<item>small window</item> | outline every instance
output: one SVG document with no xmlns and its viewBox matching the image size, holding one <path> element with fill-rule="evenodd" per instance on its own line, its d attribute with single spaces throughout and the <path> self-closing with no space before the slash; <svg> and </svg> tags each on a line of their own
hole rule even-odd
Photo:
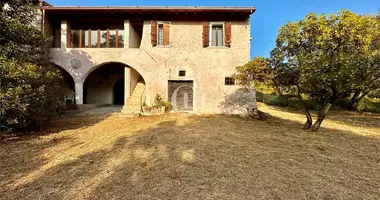
<svg viewBox="0 0 380 200">
<path fill-rule="evenodd" d="M 231 77 L 225 77 L 225 85 L 235 85 L 235 80 Z"/>
<path fill-rule="evenodd" d="M 186 71 L 184 70 L 180 70 L 179 72 L 179 76 L 183 76 L 182 77 L 186 76 Z"/>
<path fill-rule="evenodd" d="M 169 36 L 170 38 L 170 24 L 166 22 L 162 23 L 158 23 L 157 38 L 157 44 L 162 46 L 169 45 L 170 41 Z"/>
<path fill-rule="evenodd" d="M 223 36 L 224 38 L 223 29 L 223 24 L 212 24 L 211 27 L 211 46 L 223 46 Z"/>
</svg>

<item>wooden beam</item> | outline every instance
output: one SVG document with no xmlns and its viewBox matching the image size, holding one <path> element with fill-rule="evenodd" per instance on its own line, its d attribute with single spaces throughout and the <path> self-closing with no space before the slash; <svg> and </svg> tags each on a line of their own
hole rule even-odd
<svg viewBox="0 0 380 200">
<path fill-rule="evenodd" d="M 98 29 L 97 39 L 97 43 L 99 43 L 97 45 L 99 49 L 100 47 L 100 29 Z"/>
<path fill-rule="evenodd" d="M 116 29 L 116 48 L 118 48 L 118 29 Z"/>
<path fill-rule="evenodd" d="M 88 32 L 88 48 L 92 47 L 91 46 L 91 29 L 89 29 Z"/>
<path fill-rule="evenodd" d="M 82 29 L 80 29 L 79 32 L 79 48 L 82 48 L 83 43 L 82 45 L 82 38 L 83 40 L 82 35 Z"/>
<path fill-rule="evenodd" d="M 106 47 L 109 48 L 109 29 L 107 29 L 106 38 Z"/>
<path fill-rule="evenodd" d="M 71 30 L 70 33 L 70 48 L 73 48 L 73 30 Z"/>
</svg>

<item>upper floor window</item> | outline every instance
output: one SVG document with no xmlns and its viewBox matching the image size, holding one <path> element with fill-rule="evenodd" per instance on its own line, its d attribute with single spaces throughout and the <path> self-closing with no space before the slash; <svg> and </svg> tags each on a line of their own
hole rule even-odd
<svg viewBox="0 0 380 200">
<path fill-rule="evenodd" d="M 224 24 L 211 24 L 211 46 L 223 46 L 224 31 Z"/>
<path fill-rule="evenodd" d="M 227 47 L 231 47 L 231 26 L 232 26 L 231 22 L 203 22 L 203 47 L 210 47 L 208 46 L 216 47 L 220 47 L 224 46 Z"/>
<path fill-rule="evenodd" d="M 155 46 L 159 45 L 160 46 L 165 46 L 170 45 L 170 22 L 160 22 L 152 21 L 151 33 L 152 41 L 152 45 Z"/>
<path fill-rule="evenodd" d="M 123 29 L 119 29 L 115 28 L 117 29 L 94 29 L 96 30 L 90 29 L 73 29 L 71 30 L 69 47 L 72 48 L 123 48 L 124 46 L 124 33 Z"/>
</svg>

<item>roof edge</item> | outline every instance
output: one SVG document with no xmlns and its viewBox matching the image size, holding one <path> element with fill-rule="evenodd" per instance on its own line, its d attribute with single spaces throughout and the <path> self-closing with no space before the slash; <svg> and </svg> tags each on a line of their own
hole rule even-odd
<svg viewBox="0 0 380 200">
<path fill-rule="evenodd" d="M 131 10 L 129 11 L 138 10 L 153 10 L 151 11 L 158 10 L 156 11 L 163 10 L 169 11 L 174 10 L 182 10 L 187 11 L 185 10 L 198 11 L 237 11 L 254 13 L 256 11 L 256 7 L 232 6 L 42 6 L 41 8 L 44 10 L 103 10 L 107 9 L 108 10 Z"/>
</svg>

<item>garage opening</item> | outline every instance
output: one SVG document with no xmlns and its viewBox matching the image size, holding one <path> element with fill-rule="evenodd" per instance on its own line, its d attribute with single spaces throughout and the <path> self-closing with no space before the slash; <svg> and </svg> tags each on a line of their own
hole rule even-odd
<svg viewBox="0 0 380 200">
<path fill-rule="evenodd" d="M 124 105 L 124 69 L 129 66 L 120 63 L 108 63 L 99 67 L 88 75 L 84 83 L 84 104 L 109 105 L 114 105 L 112 104 L 120 105 Z"/>
</svg>

